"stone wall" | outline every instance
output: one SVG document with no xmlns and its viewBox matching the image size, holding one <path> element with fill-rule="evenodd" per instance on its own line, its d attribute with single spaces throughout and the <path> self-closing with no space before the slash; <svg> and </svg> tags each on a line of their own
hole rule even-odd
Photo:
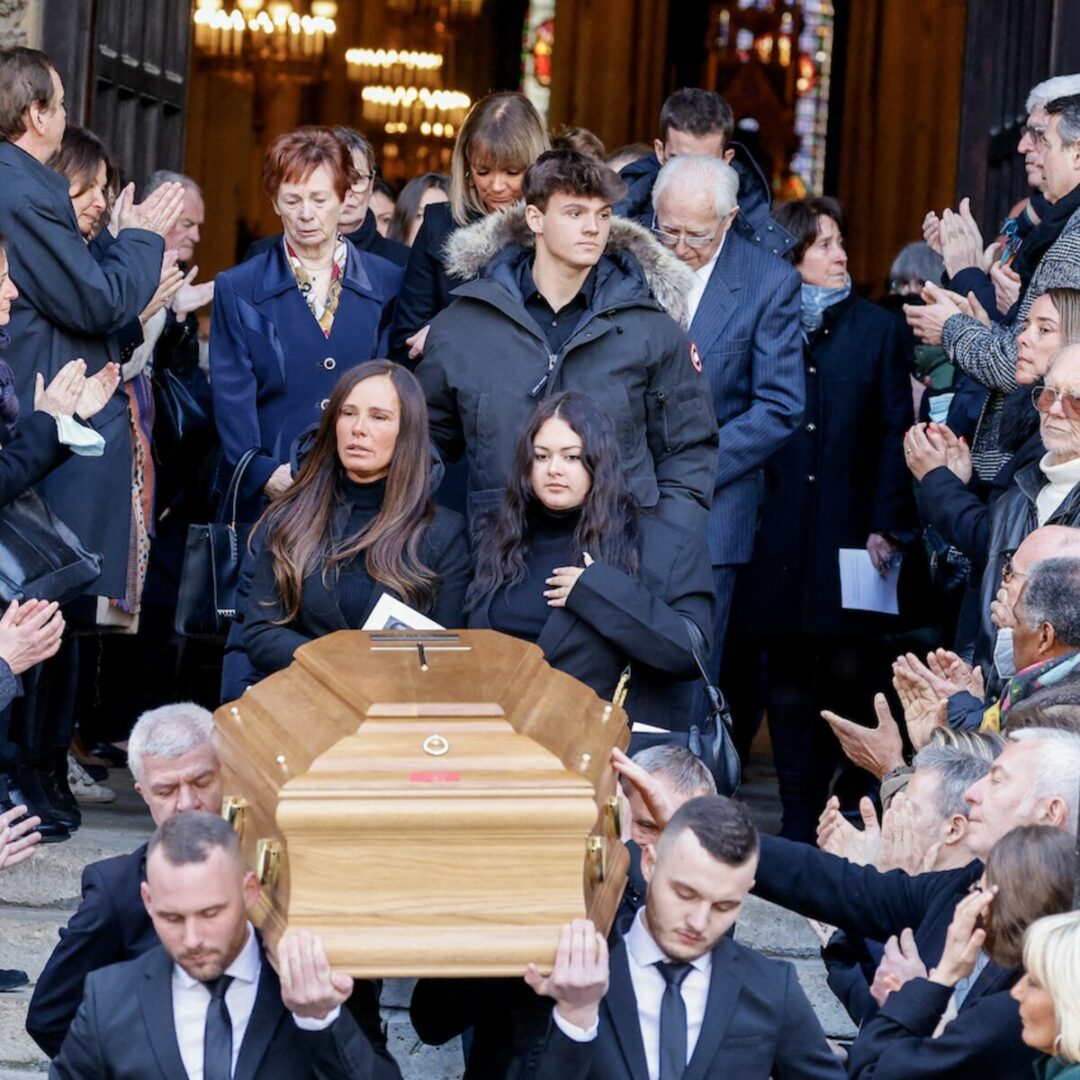
<svg viewBox="0 0 1080 1080">
<path fill-rule="evenodd" d="M 0 47 L 19 45 L 38 46 L 40 39 L 38 19 L 39 0 L 0 0 Z"/>
</svg>

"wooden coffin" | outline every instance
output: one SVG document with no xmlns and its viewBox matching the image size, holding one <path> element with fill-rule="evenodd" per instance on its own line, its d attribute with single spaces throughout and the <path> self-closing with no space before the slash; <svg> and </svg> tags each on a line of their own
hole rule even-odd
<svg viewBox="0 0 1080 1080">
<path fill-rule="evenodd" d="M 411 633 L 344 631 L 302 646 L 290 668 L 265 679 L 215 715 L 217 745 L 223 765 L 226 815 L 240 832 L 244 851 L 264 887 L 253 919 L 274 943 L 287 927 L 320 933 L 333 966 L 359 977 L 520 975 L 529 961 L 550 966 L 562 924 L 587 914 L 606 932 L 624 889 L 628 856 L 620 840 L 614 772 L 609 765 L 610 748 L 629 743 L 625 714 L 571 677 L 550 668 L 538 647 L 492 631 Z"/>
</svg>

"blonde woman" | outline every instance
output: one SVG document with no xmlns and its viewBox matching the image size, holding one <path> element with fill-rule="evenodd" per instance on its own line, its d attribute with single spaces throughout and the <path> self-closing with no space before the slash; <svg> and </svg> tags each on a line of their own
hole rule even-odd
<svg viewBox="0 0 1080 1080">
<path fill-rule="evenodd" d="M 1025 973 L 1012 989 L 1011 995 L 1018 1002 L 1024 1044 L 1046 1055 L 1035 1064 L 1035 1073 L 1039 1080 L 1080 1080 L 1080 910 L 1045 917 L 1032 924 L 1025 935 L 1023 958 Z"/>
</svg>

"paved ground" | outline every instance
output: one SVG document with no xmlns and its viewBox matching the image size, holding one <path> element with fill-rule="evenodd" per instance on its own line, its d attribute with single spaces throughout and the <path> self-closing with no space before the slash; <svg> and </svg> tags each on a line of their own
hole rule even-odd
<svg viewBox="0 0 1080 1080">
<path fill-rule="evenodd" d="M 82 867 L 88 862 L 133 850 L 150 833 L 150 821 L 129 783 L 115 783 L 115 772 L 110 782 L 121 790 L 116 804 L 84 811 L 84 825 L 70 842 L 42 848 L 30 862 L 0 874 L 0 968 L 22 967 L 35 980 L 57 939 L 57 933 L 78 901 Z M 804 920 L 753 897 L 737 927 L 737 938 L 767 954 L 792 960 L 828 1035 L 843 1038 L 853 1035 L 852 1026 L 826 986 L 815 938 Z M 407 1080 L 459 1080 L 463 1072 L 458 1042 L 439 1049 L 421 1045 L 408 1022 L 407 1007 L 411 984 L 404 980 L 391 980 L 384 986 L 383 1005 L 393 1051 Z M 23 1029 L 30 990 L 0 996 L 0 1080 L 40 1077 L 48 1064 Z M 774 776 L 761 760 L 749 770 L 742 793 L 763 829 L 776 832 L 778 813 Z"/>
</svg>

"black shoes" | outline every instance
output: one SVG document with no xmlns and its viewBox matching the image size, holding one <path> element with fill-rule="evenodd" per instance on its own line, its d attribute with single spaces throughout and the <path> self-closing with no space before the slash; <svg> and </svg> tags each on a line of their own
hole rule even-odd
<svg viewBox="0 0 1080 1080">
<path fill-rule="evenodd" d="M 68 839 L 79 823 L 74 817 L 52 803 L 40 779 L 41 774 L 23 765 L 13 777 L 7 779 L 7 798 L 0 798 L 0 813 L 20 804 L 26 805 L 28 815 L 41 817 L 41 823 L 38 827 L 43 843 L 56 842 Z"/>
<path fill-rule="evenodd" d="M 5 992 L 14 991 L 23 988 L 29 984 L 29 979 L 27 973 L 13 969 L 0 969 L 0 992 Z"/>
</svg>

